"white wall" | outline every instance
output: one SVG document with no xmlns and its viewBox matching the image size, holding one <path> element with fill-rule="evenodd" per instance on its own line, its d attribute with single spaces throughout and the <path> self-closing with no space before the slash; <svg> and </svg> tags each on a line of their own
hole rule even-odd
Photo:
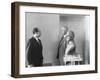
<svg viewBox="0 0 100 80">
<path fill-rule="evenodd" d="M 90 34 L 90 20 L 89 22 L 90 18 L 89 20 L 90 17 L 89 16 L 85 16 L 84 23 L 85 28 L 84 26 L 85 30 L 85 52 L 84 50 L 85 54 L 84 56 L 86 57 L 84 58 L 85 60 L 86 65 L 88 63 L 90 63 L 90 51 L 89 53 L 90 49 L 90 45 L 89 47 L 90 43 L 89 40 L 90 36 L 89 32 Z"/>
<path fill-rule="evenodd" d="M 2 0 L 0 3 L 0 11 L 1 9 L 0 16 L 0 64 L 1 62 L 0 69 L 0 80 L 100 80 L 100 54 L 98 54 L 98 73 L 96 74 L 84 74 L 72 75 L 58 76 L 46 77 L 30 78 L 24 78 L 18 79 L 12 78 L 10 77 L 11 63 L 11 2 L 14 1 L 27 1 L 34 2 L 49 3 L 64 4 L 80 5 L 96 6 L 98 6 L 99 11 L 98 12 L 98 33 L 100 36 L 100 22 L 99 24 L 100 20 L 100 0 Z M 100 38 L 98 35 L 98 47 L 100 47 Z M 98 49 L 98 53 L 100 53 L 100 49 Z"/>
</svg>

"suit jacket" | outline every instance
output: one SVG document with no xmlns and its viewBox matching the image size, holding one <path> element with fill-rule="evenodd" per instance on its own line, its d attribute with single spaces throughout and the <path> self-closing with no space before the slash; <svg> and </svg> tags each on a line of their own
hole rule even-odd
<svg viewBox="0 0 100 80">
<path fill-rule="evenodd" d="M 60 46 L 61 48 L 63 41 L 64 43 L 64 37 L 62 37 L 58 45 L 57 56 L 57 58 L 59 58 Z"/>
<path fill-rule="evenodd" d="M 33 36 L 29 41 L 29 46 L 27 58 L 28 58 L 28 63 L 34 65 L 34 66 L 38 66 L 42 65 L 43 56 L 42 53 L 42 44 L 40 39 L 38 39 L 38 42 Z"/>
<path fill-rule="evenodd" d="M 60 66 L 61 65 L 65 65 L 64 64 L 63 58 L 65 53 L 66 45 L 67 44 L 65 38 L 62 38 L 59 43 L 58 48 L 57 57 L 59 61 Z"/>
</svg>

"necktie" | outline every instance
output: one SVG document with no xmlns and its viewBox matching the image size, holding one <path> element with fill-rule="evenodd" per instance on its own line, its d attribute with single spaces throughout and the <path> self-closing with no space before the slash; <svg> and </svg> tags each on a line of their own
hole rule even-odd
<svg viewBox="0 0 100 80">
<path fill-rule="evenodd" d="M 38 38 L 38 42 L 40 46 L 40 40 Z"/>
</svg>

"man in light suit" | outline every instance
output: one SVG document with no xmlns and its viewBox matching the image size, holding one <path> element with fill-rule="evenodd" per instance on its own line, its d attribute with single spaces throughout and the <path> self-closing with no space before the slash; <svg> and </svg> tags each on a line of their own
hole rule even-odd
<svg viewBox="0 0 100 80">
<path fill-rule="evenodd" d="M 42 66 L 43 62 L 43 58 L 42 49 L 43 49 L 41 41 L 39 38 L 41 35 L 41 33 L 39 29 L 38 28 L 34 28 L 33 31 L 33 37 L 30 39 L 29 40 L 27 45 L 28 51 L 27 57 L 28 63 L 29 66 L 33 67 Z"/>
<path fill-rule="evenodd" d="M 62 34 L 62 35 L 58 44 L 57 56 L 58 62 L 59 60 L 59 65 L 64 65 L 63 57 L 64 57 L 66 45 L 65 35 L 66 35 L 68 31 L 68 27 L 66 26 L 65 26 L 61 28 Z"/>
</svg>

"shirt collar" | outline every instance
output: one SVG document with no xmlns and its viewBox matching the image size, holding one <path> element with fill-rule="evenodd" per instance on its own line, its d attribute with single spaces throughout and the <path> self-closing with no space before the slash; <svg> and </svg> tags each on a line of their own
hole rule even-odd
<svg viewBox="0 0 100 80">
<path fill-rule="evenodd" d="M 34 37 L 38 42 L 39 39 L 39 37 L 38 39 L 35 35 Z"/>
</svg>

